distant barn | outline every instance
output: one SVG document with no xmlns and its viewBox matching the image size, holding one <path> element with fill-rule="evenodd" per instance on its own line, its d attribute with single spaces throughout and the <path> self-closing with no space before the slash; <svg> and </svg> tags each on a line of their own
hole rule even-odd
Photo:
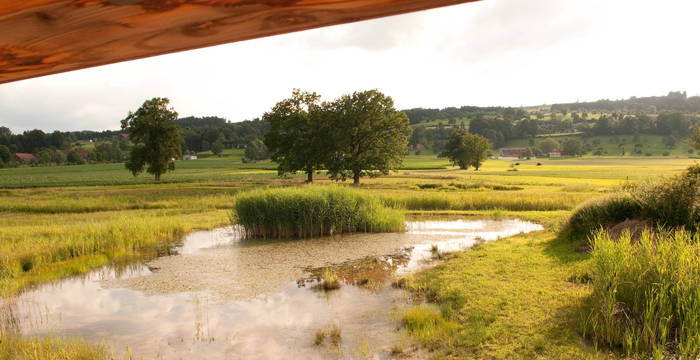
<svg viewBox="0 0 700 360">
<path fill-rule="evenodd" d="M 512 147 L 510 148 L 501 148 L 499 151 L 499 155 L 498 159 L 519 159 L 524 157 L 524 154 L 528 152 L 529 148 L 527 147 Z M 529 154 L 534 154 L 531 150 Z M 529 157 L 534 158 L 532 155 Z"/>
<path fill-rule="evenodd" d="M 38 161 L 38 160 L 33 154 L 29 153 L 15 153 L 14 156 L 15 161 L 25 163 L 30 163 Z"/>
</svg>

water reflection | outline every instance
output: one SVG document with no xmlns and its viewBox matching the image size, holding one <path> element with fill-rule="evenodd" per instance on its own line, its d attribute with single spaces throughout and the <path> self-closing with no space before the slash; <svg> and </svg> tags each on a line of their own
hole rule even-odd
<svg viewBox="0 0 700 360">
<path fill-rule="evenodd" d="M 392 315 L 400 307 L 408 303 L 407 293 L 384 285 L 393 274 L 410 272 L 432 263 L 434 246 L 444 252 L 462 249 L 475 243 L 540 229 L 540 225 L 514 220 L 409 221 L 405 234 L 363 234 L 299 240 L 241 240 L 240 231 L 231 227 L 189 234 L 174 250 L 175 254 L 128 266 L 108 267 L 94 271 L 83 277 L 64 280 L 29 291 L 2 306 L 2 327 L 28 335 L 60 334 L 81 336 L 96 341 L 107 339 L 119 350 L 128 345 L 138 356 L 170 358 L 245 358 L 262 359 L 285 358 L 359 358 L 369 347 L 377 358 L 387 358 L 392 344 L 398 340 Z M 345 285 L 339 290 L 328 293 L 313 291 L 305 284 L 316 281 L 317 270 L 333 267 Z M 330 324 L 340 325 L 343 340 L 341 348 L 312 345 L 315 331 Z"/>
</svg>

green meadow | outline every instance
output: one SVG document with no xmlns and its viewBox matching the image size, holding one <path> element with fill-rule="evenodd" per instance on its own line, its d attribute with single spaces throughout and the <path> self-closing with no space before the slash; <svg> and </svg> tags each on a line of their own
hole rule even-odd
<svg viewBox="0 0 700 360">
<path fill-rule="evenodd" d="M 396 285 L 411 291 L 426 303 L 396 316 L 404 331 L 435 358 L 622 358 L 635 356 L 605 342 L 595 343 L 583 337 L 587 328 L 581 326 L 581 309 L 590 305 L 595 286 L 585 280 L 600 260 L 580 251 L 580 246 L 557 236 L 574 209 L 591 199 L 607 195 L 629 185 L 680 173 L 696 160 L 671 157 L 589 157 L 555 160 L 487 160 L 479 171 L 461 170 L 433 155 L 409 155 L 403 169 L 388 176 L 362 179 L 361 185 L 347 194 L 348 198 L 370 199 L 371 207 L 382 214 L 380 218 L 393 219 L 395 213 L 425 216 L 448 215 L 519 218 L 542 223 L 546 230 L 479 245 L 474 250 L 451 255 L 438 267 L 399 280 Z M 266 196 L 275 197 L 281 187 L 297 186 L 310 203 L 322 202 L 311 191 L 304 192 L 304 175 L 279 178 L 272 162 L 242 163 L 240 151 L 229 151 L 226 156 L 176 162 L 176 171 L 164 175 L 160 184 L 154 184 L 151 176 L 134 177 L 120 164 L 0 168 L 0 296 L 9 298 L 34 285 L 82 273 L 106 263 L 151 254 L 153 249 L 171 244 L 187 232 L 229 224 L 238 199 L 244 191 L 273 191 Z M 14 338 L 4 333 L 0 347 L 0 355 L 7 359 L 48 358 L 59 349 L 78 358 L 95 359 L 109 358 L 103 344 Z M 325 176 L 317 176 L 316 186 L 332 184 Z M 624 340 L 623 335 L 611 327 L 604 328 Z M 336 188 L 352 187 L 341 182 Z M 292 199 L 285 206 L 294 206 Z M 394 219 L 387 229 L 393 229 Z"/>
</svg>

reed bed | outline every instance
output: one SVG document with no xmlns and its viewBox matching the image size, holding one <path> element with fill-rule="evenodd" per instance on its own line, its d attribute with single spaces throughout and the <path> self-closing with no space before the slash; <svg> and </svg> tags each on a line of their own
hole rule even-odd
<svg viewBox="0 0 700 360">
<path fill-rule="evenodd" d="M 248 237 L 281 238 L 302 238 L 356 232 L 390 232 L 403 230 L 404 216 L 402 212 L 385 207 L 379 200 L 356 189 L 336 185 L 326 186 L 311 185 L 302 187 L 257 190 L 241 194 L 237 197 L 235 208 L 232 214 L 232 221 L 243 226 Z"/>
<path fill-rule="evenodd" d="M 628 231 L 617 240 L 612 240 L 605 231 L 599 231 L 592 238 L 592 267 L 593 293 L 589 302 L 582 312 L 584 334 L 597 344 L 623 349 L 627 357 L 697 359 L 700 355 L 700 238 L 682 230 L 654 232 L 645 231 L 637 242 L 632 240 Z"/>
<path fill-rule="evenodd" d="M 378 198 L 388 207 L 410 210 L 454 210 L 458 211 L 471 210 L 492 210 L 496 209 L 512 211 L 540 211 L 569 210 L 573 208 L 580 202 L 588 198 L 586 194 L 558 194 L 550 196 L 534 193 L 514 193 L 510 191 L 491 191 L 489 192 L 459 193 L 430 193 L 426 192 L 420 193 L 396 194 L 378 194 Z"/>
<path fill-rule="evenodd" d="M 196 228 L 211 228 L 225 223 L 226 211 L 195 213 L 173 210 L 137 210 L 127 211 L 94 213 L 87 217 L 80 214 L 17 216 L 3 216 L 2 220 L 8 225 L 0 229 L 0 295 L 9 295 L 27 285 L 87 271 L 116 258 L 141 254 L 144 249 L 177 240 L 186 233 Z"/>
</svg>

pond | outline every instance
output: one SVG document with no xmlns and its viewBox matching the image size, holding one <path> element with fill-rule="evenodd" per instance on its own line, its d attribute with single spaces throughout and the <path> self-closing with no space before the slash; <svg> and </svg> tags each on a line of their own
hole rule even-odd
<svg viewBox="0 0 700 360">
<path fill-rule="evenodd" d="M 402 341 L 395 318 L 396 311 L 412 302 L 408 293 L 390 286 L 391 279 L 433 265 L 442 253 L 466 249 L 476 243 L 543 229 L 540 225 L 518 220 L 460 220 L 446 221 L 408 221 L 404 233 L 350 235 L 298 240 L 274 240 L 242 239 L 240 230 L 230 227 L 188 234 L 170 255 L 125 266 L 105 266 L 86 275 L 40 286 L 6 302 L 1 309 L 2 326 L 25 335 L 57 335 L 80 336 L 92 341 L 106 341 L 119 351 L 128 348 L 140 358 L 186 359 L 363 358 L 389 358 L 392 346 Z M 338 290 L 320 291 L 318 274 L 330 267 L 340 277 L 342 285 Z M 314 345 L 316 331 L 337 327 L 342 331 L 340 345 Z"/>
</svg>

